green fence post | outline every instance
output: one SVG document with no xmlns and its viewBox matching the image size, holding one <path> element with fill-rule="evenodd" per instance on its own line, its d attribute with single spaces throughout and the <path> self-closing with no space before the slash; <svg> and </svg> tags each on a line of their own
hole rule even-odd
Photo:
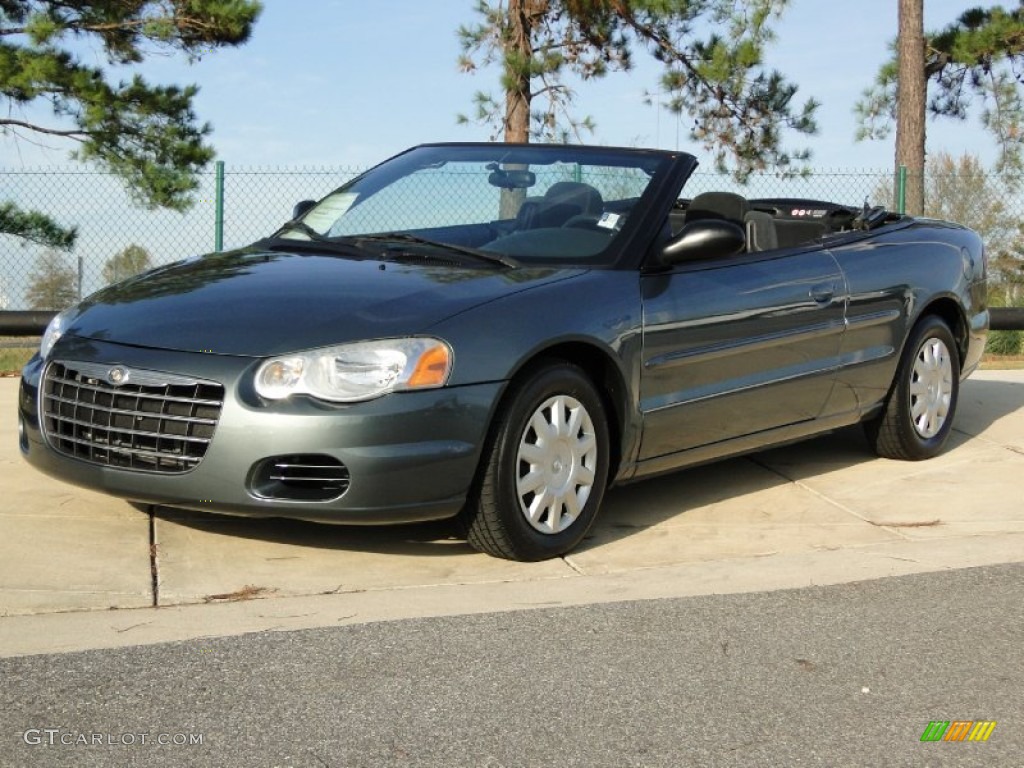
<svg viewBox="0 0 1024 768">
<path fill-rule="evenodd" d="M 217 161 L 215 165 L 216 170 L 215 185 L 215 251 L 219 252 L 223 250 L 224 208 L 224 161 Z"/>
<path fill-rule="evenodd" d="M 897 212 L 903 216 L 906 211 L 906 195 L 907 167 L 901 164 L 898 169 L 897 194 Z"/>
</svg>

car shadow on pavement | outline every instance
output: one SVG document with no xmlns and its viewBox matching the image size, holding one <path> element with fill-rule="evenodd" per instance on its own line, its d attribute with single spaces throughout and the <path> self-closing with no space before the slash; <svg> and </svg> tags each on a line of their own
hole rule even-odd
<svg viewBox="0 0 1024 768">
<path fill-rule="evenodd" d="M 753 455 L 682 470 L 609 490 L 595 525 L 576 551 L 580 551 L 632 536 L 638 532 L 671 521 L 686 522 L 701 509 L 702 522 L 713 523 L 719 514 L 728 514 L 731 507 L 744 507 L 743 499 L 790 484 L 792 480 L 762 463 L 761 454 Z M 417 557 L 445 557 L 476 554 L 464 538 L 456 519 L 410 524 L 371 526 L 339 525 L 278 518 L 250 518 L 156 506 L 151 509 L 157 520 L 197 531 L 295 547 Z M 874 459 L 859 429 L 850 429 L 812 440 L 815 453 L 832 455 L 831 467 L 838 469 Z"/>
<path fill-rule="evenodd" d="M 876 459 L 857 425 L 803 442 L 750 455 L 678 471 L 608 490 L 596 524 L 575 552 L 582 552 L 634 536 L 642 531 L 669 523 L 715 526 L 720 523 L 756 525 L 758 519 L 770 519 L 773 493 L 795 481 L 823 472 L 839 472 Z M 154 506 L 155 519 L 201 532 L 294 547 L 416 557 L 445 557 L 476 554 L 464 539 L 457 519 L 386 526 L 337 525 L 278 518 L 249 518 Z M 984 432 L 1002 418 L 1024 407 L 1020 383 L 1004 381 L 969 380 L 963 386 L 949 451 Z"/>
<path fill-rule="evenodd" d="M 474 552 L 459 533 L 459 523 L 453 519 L 419 523 L 373 526 L 359 526 L 324 523 L 273 517 L 246 517 L 186 510 L 165 506 L 153 506 L 152 513 L 158 520 L 200 531 L 286 545 L 324 550 L 349 550 L 383 554 L 428 556 L 450 556 L 454 554 Z"/>
<path fill-rule="evenodd" d="M 1005 381 L 970 379 L 961 386 L 958 408 L 954 423 L 954 430 L 976 436 L 987 430 L 994 424 L 1009 415 L 1024 409 L 1024 387 L 1018 381 Z"/>
<path fill-rule="evenodd" d="M 694 529 L 756 527 L 760 524 L 774 523 L 789 500 L 784 495 L 795 479 L 787 463 L 803 464 L 806 460 L 794 450 L 809 451 L 812 456 L 829 456 L 829 471 L 844 470 L 875 459 L 859 427 L 852 427 L 796 444 L 681 470 L 612 489 L 606 497 L 602 515 L 579 549 L 580 553 L 592 547 L 604 546 L 651 529 L 688 526 Z"/>
</svg>

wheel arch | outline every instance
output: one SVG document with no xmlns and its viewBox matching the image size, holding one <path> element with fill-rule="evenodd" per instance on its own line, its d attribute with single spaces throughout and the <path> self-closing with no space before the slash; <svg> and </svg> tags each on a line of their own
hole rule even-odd
<svg viewBox="0 0 1024 768">
<path fill-rule="evenodd" d="M 622 465 L 624 455 L 628 455 L 627 440 L 630 422 L 627 394 L 629 387 L 622 369 L 610 352 L 591 342 L 575 340 L 559 342 L 535 351 L 521 362 L 512 373 L 511 379 L 513 383 L 526 377 L 546 364 L 562 362 L 579 366 L 595 386 L 607 413 L 610 438 L 609 453 L 609 485 L 617 477 Z M 514 388 L 508 387 L 502 397 L 503 402 Z"/>
<path fill-rule="evenodd" d="M 956 342 L 959 360 L 962 367 L 968 351 L 968 346 L 970 338 L 969 325 L 965 312 L 957 300 L 948 296 L 942 296 L 933 300 L 926 305 L 915 319 L 914 323 L 907 328 L 907 333 L 904 345 L 918 324 L 927 317 L 935 316 L 943 320 L 950 329 Z"/>
<path fill-rule="evenodd" d="M 937 301 L 918 314 L 909 329 L 889 391 L 879 411 L 864 421 L 865 435 L 877 454 L 885 458 L 915 461 L 934 457 L 942 450 L 951 431 L 956 408 L 961 377 L 953 374 L 948 389 L 935 378 L 947 381 L 943 367 L 955 364 L 952 354 L 928 359 L 920 354 L 925 342 L 937 338 L 940 328 L 943 346 L 958 348 L 961 344 L 958 338 L 962 328 L 957 305 Z M 927 383 L 915 393 L 912 382 L 920 375 Z M 933 430 L 933 419 L 943 420 Z M 941 400 L 949 396 L 945 408 L 941 407 Z M 915 396 L 922 410 L 915 411 Z M 923 425 L 918 423 L 919 418 L 927 420 Z M 923 366 L 919 372 L 918 363 Z"/>
</svg>

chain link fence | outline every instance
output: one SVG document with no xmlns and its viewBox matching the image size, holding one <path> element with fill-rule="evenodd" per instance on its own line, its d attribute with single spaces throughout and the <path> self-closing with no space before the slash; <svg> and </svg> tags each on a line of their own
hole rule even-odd
<svg viewBox="0 0 1024 768">
<path fill-rule="evenodd" d="M 217 224 L 215 172 L 201 174 L 193 208 L 183 213 L 160 209 L 150 210 L 136 204 L 117 176 L 83 167 L 63 168 L 7 169 L 0 171 L 0 200 L 12 201 L 22 209 L 44 211 L 64 227 L 77 227 L 78 235 L 73 250 L 63 253 L 8 235 L 0 235 L 0 311 L 59 309 L 70 285 L 73 300 L 98 290 L 119 274 L 110 261 L 132 247 L 145 250 L 147 265 L 156 266 L 214 250 Z M 354 168 L 229 168 L 224 177 L 223 237 L 225 247 L 244 245 L 267 235 L 290 218 L 293 205 L 302 199 L 318 199 L 360 172 Z"/>
<path fill-rule="evenodd" d="M 6 235 L 0 235 L 0 311 L 57 309 L 124 276 L 124 267 L 155 266 L 216 249 L 219 226 L 225 248 L 247 244 L 268 234 L 290 218 L 293 205 L 301 200 L 318 199 L 358 174 L 361 169 L 346 167 L 302 168 L 263 168 L 225 167 L 223 176 L 222 221 L 218 221 L 216 172 L 201 174 L 195 205 L 186 213 L 147 209 L 136 204 L 117 176 L 84 166 L 25 169 L 4 169 L 0 175 L 0 200 L 10 200 L 22 208 L 42 211 L 79 230 L 76 244 L 69 253 L 58 252 Z M 949 173 L 926 176 L 924 183 L 929 201 L 925 213 L 969 225 L 985 236 L 994 268 L 994 304 L 1009 306 L 1024 305 L 1024 224 L 1024 186 L 974 174 Z M 888 170 L 818 170 L 804 177 L 783 180 L 772 174 L 754 175 L 742 186 L 728 176 L 698 170 L 684 190 L 687 197 L 710 190 L 735 191 L 748 198 L 793 198 L 829 201 L 858 207 L 866 203 L 895 207 L 894 175 Z"/>
</svg>

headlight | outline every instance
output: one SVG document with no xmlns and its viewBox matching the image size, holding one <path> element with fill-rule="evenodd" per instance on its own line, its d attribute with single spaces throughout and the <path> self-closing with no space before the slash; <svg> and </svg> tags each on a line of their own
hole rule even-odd
<svg viewBox="0 0 1024 768">
<path fill-rule="evenodd" d="M 41 340 L 39 353 L 41 358 L 45 360 L 48 356 L 53 347 L 63 333 L 65 323 L 67 315 L 67 309 L 57 314 L 49 323 L 43 335 Z"/>
<path fill-rule="evenodd" d="M 333 402 L 353 402 L 371 399 L 393 391 L 436 388 L 446 385 L 452 366 L 452 351 L 446 342 L 432 338 L 406 338 L 362 342 L 323 348 L 270 359 L 261 364 L 256 373 L 255 389 L 262 397 L 273 400 L 282 399 L 294 394 L 307 394 L 315 398 Z"/>
</svg>

